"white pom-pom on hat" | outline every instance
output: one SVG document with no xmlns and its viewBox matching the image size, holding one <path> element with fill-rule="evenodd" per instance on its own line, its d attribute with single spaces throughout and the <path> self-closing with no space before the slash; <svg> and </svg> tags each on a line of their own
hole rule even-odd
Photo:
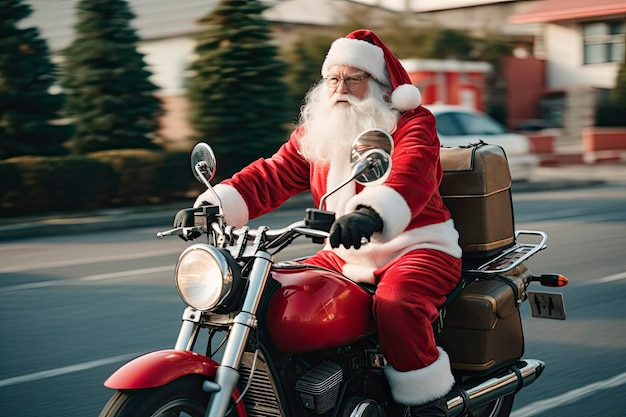
<svg viewBox="0 0 626 417">
<path fill-rule="evenodd" d="M 397 109 L 401 111 L 405 111 L 414 109 L 418 107 L 421 103 L 421 93 L 419 89 L 415 86 L 411 84 L 404 84 L 395 88 L 392 93 L 391 98 L 392 105 Z"/>
</svg>

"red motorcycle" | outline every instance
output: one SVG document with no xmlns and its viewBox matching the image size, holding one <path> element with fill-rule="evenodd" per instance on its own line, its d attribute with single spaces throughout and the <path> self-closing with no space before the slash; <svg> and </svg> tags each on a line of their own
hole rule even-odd
<svg viewBox="0 0 626 417">
<path fill-rule="evenodd" d="M 335 214 L 319 209 L 308 209 L 303 220 L 274 231 L 267 227 L 235 229 L 223 223 L 222 208 L 218 205 L 187 209 L 193 224 L 159 233 L 158 238 L 176 234 L 187 240 L 206 233 L 207 243 L 193 243 L 181 253 L 175 271 L 176 288 L 187 305 L 174 349 L 151 352 L 128 362 L 107 379 L 104 385 L 116 391 L 101 412 L 100 417 L 194 416 L 264 416 L 402 416 L 405 408 L 393 401 L 383 370 L 387 362 L 381 353 L 372 311 L 373 286 L 358 284 L 337 273 L 292 261 L 276 261 L 274 256 L 300 236 L 323 244 Z M 559 274 L 532 275 L 523 262 L 546 247 L 547 236 L 541 231 L 513 231 L 508 164 L 501 148 L 482 143 L 464 148 L 442 148 L 442 164 L 446 170 L 440 190 L 455 219 L 464 253 L 463 280 L 441 308 L 440 319 L 434 324 L 438 343 L 449 355 L 456 383 L 446 398 L 450 416 L 499 417 L 509 416 L 516 393 L 539 378 L 545 365 L 541 360 L 523 358 L 524 344 L 519 306 L 529 299 L 534 316 L 561 319 L 566 317 L 561 293 L 527 291 L 532 281 L 549 286 L 564 286 L 568 280 Z M 375 130 L 360 134 L 353 147 L 353 170 L 342 186 L 354 180 L 367 186 L 381 182 L 389 172 L 394 143 L 387 133 Z M 194 175 L 209 188 L 215 171 L 215 158 L 209 146 L 200 142 L 190 154 Z M 197 342 L 206 337 L 205 351 L 195 352 Z M 209 332 L 199 339 L 202 329 Z"/>
</svg>

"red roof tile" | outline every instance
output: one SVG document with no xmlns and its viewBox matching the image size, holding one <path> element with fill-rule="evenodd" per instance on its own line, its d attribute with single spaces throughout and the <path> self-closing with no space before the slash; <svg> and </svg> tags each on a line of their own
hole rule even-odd
<svg viewBox="0 0 626 417">
<path fill-rule="evenodd" d="M 626 1 L 622 0 L 597 0 L 593 1 L 587 0 L 545 0 L 536 7 L 526 12 L 513 15 L 510 19 L 511 23 L 517 24 L 549 22 L 568 20 L 575 20 L 584 18 L 605 16 L 626 15 Z"/>
</svg>

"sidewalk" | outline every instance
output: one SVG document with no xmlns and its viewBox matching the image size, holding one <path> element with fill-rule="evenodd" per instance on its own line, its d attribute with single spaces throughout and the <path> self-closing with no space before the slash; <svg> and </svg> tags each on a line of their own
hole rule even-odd
<svg viewBox="0 0 626 417">
<path fill-rule="evenodd" d="M 539 153 L 535 154 L 540 158 L 540 166 L 550 167 L 551 166 L 575 165 L 584 164 L 590 165 L 619 163 L 626 162 L 626 151 L 622 150 L 585 151 L 584 151 L 580 145 L 557 145 L 551 153 Z"/>
<path fill-rule="evenodd" d="M 102 210 L 85 213 L 71 213 L 46 217 L 30 217 L 6 219 L 0 219 L 0 241 L 67 234 L 85 233 L 134 227 L 148 227 L 159 226 L 165 229 L 171 224 L 177 211 L 193 203 L 189 201 L 151 206 Z M 512 187 L 513 193 L 544 191 L 559 189 L 588 187 L 606 183 L 615 183 L 626 184 L 626 161 L 591 164 L 586 163 L 546 166 L 538 167 L 528 182 L 514 183 Z M 307 206 L 311 195 L 303 194 L 288 201 L 284 207 Z"/>
<path fill-rule="evenodd" d="M 46 236 L 86 233 L 127 228 L 153 227 L 158 226 L 164 230 L 170 227 L 178 210 L 191 206 L 194 200 L 190 200 L 151 206 L 105 209 L 92 212 L 66 213 L 46 217 L 40 216 L 31 216 L 20 218 L 0 218 L 0 242 L 9 240 L 41 237 Z M 295 206 L 309 207 L 310 194 L 303 194 L 294 197 L 285 203 L 282 208 L 291 208 Z"/>
<path fill-rule="evenodd" d="M 0 228 L 0 241 L 58 235 L 96 232 L 106 230 L 122 229 L 132 227 L 149 227 L 162 224 L 164 229 L 171 224 L 177 211 L 193 202 L 185 202 L 178 205 L 169 204 L 150 207 L 139 207 L 112 209 L 105 209 L 92 212 L 65 213 L 52 215 L 47 217 L 37 216 L 29 216 L 21 218 L 1 219 Z"/>
<path fill-rule="evenodd" d="M 626 162 L 614 162 L 610 163 L 588 164 L 584 163 L 567 165 L 538 166 L 533 173 L 530 180 L 526 182 L 513 182 L 512 189 L 513 194 L 519 193 L 538 192 L 548 192 L 552 190 L 575 189 L 581 189 L 587 187 L 591 187 L 609 183 L 626 185 Z"/>
</svg>

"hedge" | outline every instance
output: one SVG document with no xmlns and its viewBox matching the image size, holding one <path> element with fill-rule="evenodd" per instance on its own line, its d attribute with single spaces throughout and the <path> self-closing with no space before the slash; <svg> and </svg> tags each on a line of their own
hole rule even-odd
<svg viewBox="0 0 626 417">
<path fill-rule="evenodd" d="M 197 194 L 198 185 L 191 172 L 188 151 L 171 152 L 136 149 L 126 150 L 103 151 L 83 156 L 50 157 L 28 156 L 11 158 L 0 162 L 0 216 L 9 216 L 39 214 L 54 212 L 78 211 L 153 204 L 189 198 L 189 194 Z"/>
</svg>

